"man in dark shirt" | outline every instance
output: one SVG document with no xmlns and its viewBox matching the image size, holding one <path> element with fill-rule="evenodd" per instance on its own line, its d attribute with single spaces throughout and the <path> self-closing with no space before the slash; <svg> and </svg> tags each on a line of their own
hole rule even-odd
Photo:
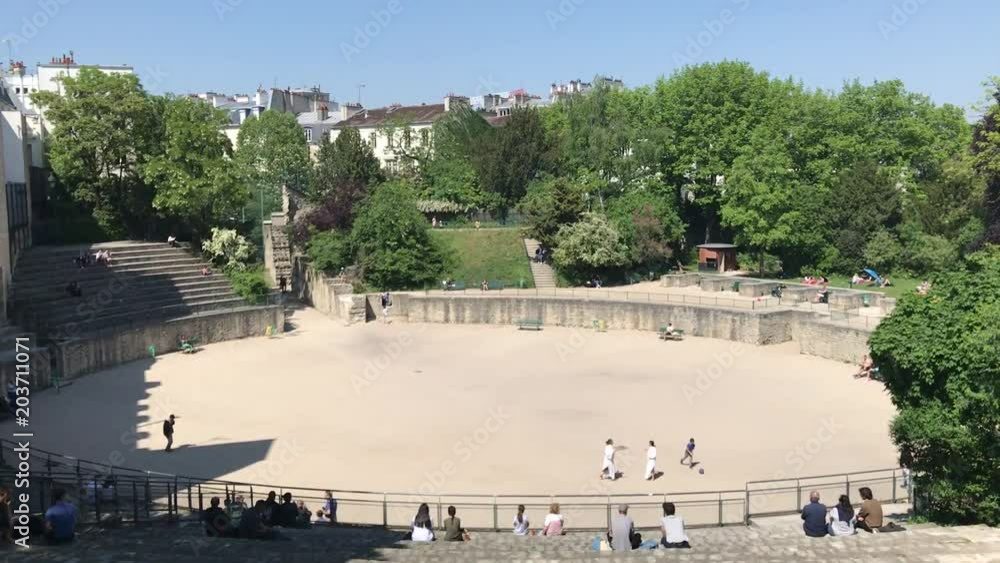
<svg viewBox="0 0 1000 563">
<path fill-rule="evenodd" d="M 223 537 L 227 535 L 229 530 L 230 520 L 228 515 L 219 505 L 221 500 L 217 497 L 211 499 L 211 507 L 204 511 L 203 518 L 206 534 L 211 537 Z"/>
<path fill-rule="evenodd" d="M 810 537 L 823 537 L 827 535 L 827 525 L 826 525 L 828 510 L 820 501 L 820 495 L 818 491 L 812 491 L 810 494 L 810 503 L 803 508 L 801 514 L 805 534 Z"/>
<path fill-rule="evenodd" d="M 264 504 L 263 509 L 260 513 L 259 516 L 264 523 L 270 526 L 274 526 L 275 519 L 280 518 L 277 512 L 279 505 L 276 499 L 277 497 L 275 491 L 270 491 Z"/>
<path fill-rule="evenodd" d="M 163 433 L 167 440 L 167 445 L 165 451 L 170 452 L 172 447 L 175 421 L 175 417 L 172 413 L 168 419 L 164 421 L 163 426 Z"/>
<path fill-rule="evenodd" d="M 276 507 L 272 513 L 271 520 L 271 526 L 295 527 L 298 516 L 298 508 L 292 501 L 292 495 L 289 491 L 282 495 L 283 503 Z"/>
</svg>

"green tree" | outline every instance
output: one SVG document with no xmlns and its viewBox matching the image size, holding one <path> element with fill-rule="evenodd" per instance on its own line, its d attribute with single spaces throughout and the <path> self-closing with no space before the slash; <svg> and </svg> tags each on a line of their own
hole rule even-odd
<svg viewBox="0 0 1000 563">
<path fill-rule="evenodd" d="M 870 340 L 872 355 L 898 412 L 889 432 L 899 450 L 901 462 L 912 469 L 917 493 L 926 496 L 931 519 L 948 524 L 984 523 L 995 526 L 1000 524 L 1000 375 L 1000 300 L 1000 250 L 994 246 L 988 251 L 971 256 L 967 265 L 938 275 L 928 296 L 910 295 L 902 298 L 893 314 L 882 321 Z"/>
<path fill-rule="evenodd" d="M 308 146 L 301 128 L 292 114 L 268 111 L 258 117 L 247 120 L 240 129 L 234 158 L 241 176 L 252 192 L 251 199 L 262 216 L 281 209 L 282 187 L 286 188 L 290 196 L 297 200 L 305 198 L 309 182 L 311 165 Z"/>
<path fill-rule="evenodd" d="M 152 154 L 159 152 L 163 133 L 162 113 L 158 110 L 163 106 L 149 97 L 143 89 L 137 76 L 130 74 L 106 74 L 90 67 L 82 67 L 78 76 L 61 78 L 61 92 L 37 92 L 32 94 L 33 101 L 44 111 L 54 130 L 48 139 L 48 158 L 55 175 L 74 200 L 83 204 L 110 238 L 141 237 L 151 231 L 153 190 L 143 181 L 141 170 Z"/>
<path fill-rule="evenodd" d="M 537 109 L 515 109 L 505 126 L 498 129 L 484 139 L 485 144 L 479 148 L 473 162 L 476 168 L 480 184 L 485 190 L 496 195 L 498 204 L 497 210 L 503 218 L 526 192 L 528 184 L 537 177 L 543 166 L 543 159 L 547 151 L 547 140 Z"/>
<path fill-rule="evenodd" d="M 547 247 L 555 247 L 557 234 L 562 227 L 576 222 L 587 209 L 584 197 L 585 193 L 572 181 L 566 178 L 560 177 L 538 181 L 531 183 L 526 194 L 518 205 L 518 210 L 521 214 L 524 222 L 528 227 L 527 234 Z"/>
<path fill-rule="evenodd" d="M 597 213 L 588 212 L 583 215 L 580 221 L 560 228 L 557 238 L 557 245 L 553 253 L 553 261 L 556 268 L 569 278 L 578 282 L 589 280 L 593 275 L 614 273 L 629 263 L 629 252 L 618 229 L 603 216 Z"/>
<path fill-rule="evenodd" d="M 177 218 L 191 227 L 196 236 L 207 236 L 209 227 L 234 218 L 249 196 L 249 191 L 238 177 L 232 159 L 232 148 L 221 128 L 227 121 L 224 113 L 203 102 L 184 97 L 168 100 L 164 112 L 165 132 L 163 142 L 163 152 L 151 157 L 142 170 L 143 179 L 156 190 L 153 205 L 160 213 Z"/>
<path fill-rule="evenodd" d="M 415 196 L 411 188 L 399 182 L 388 182 L 376 188 L 361 208 L 354 222 L 351 236 L 357 263 L 361 267 L 365 282 L 381 289 L 399 289 L 419 287 L 436 282 L 444 267 L 444 256 L 429 235 L 427 221 L 417 209 Z"/>
<path fill-rule="evenodd" d="M 307 255 L 311 258 L 312 264 L 317 270 L 336 274 L 342 268 L 351 264 L 351 243 L 349 233 L 331 230 L 322 232 L 314 232 L 305 245 Z"/>
<path fill-rule="evenodd" d="M 837 267 L 839 271 L 849 272 L 863 267 L 863 250 L 873 234 L 880 228 L 893 229 L 900 223 L 902 212 L 902 203 L 897 181 L 872 161 L 862 161 L 840 174 L 836 187 L 829 193 L 825 208 L 825 216 L 833 235 L 833 241 L 839 256 Z"/>
<path fill-rule="evenodd" d="M 610 218 L 621 234 L 623 241 L 629 249 L 629 260 L 632 265 L 645 267 L 655 270 L 661 269 L 684 236 L 685 226 L 678 213 L 672 200 L 664 194 L 651 191 L 631 191 L 612 201 L 609 211 Z"/>
<path fill-rule="evenodd" d="M 984 108 L 982 117 L 975 127 L 973 146 L 974 162 L 976 169 L 985 179 L 986 185 L 983 201 L 986 225 L 983 241 L 987 243 L 1000 244 L 1000 77 L 995 77 L 988 83 L 991 99 Z"/>
<path fill-rule="evenodd" d="M 370 145 L 362 140 L 359 131 L 354 128 L 344 128 L 333 142 L 325 137 L 321 142 L 315 167 L 312 171 L 310 196 L 313 201 L 336 195 L 339 186 L 348 185 L 372 186 L 384 180 L 380 165 Z"/>
</svg>

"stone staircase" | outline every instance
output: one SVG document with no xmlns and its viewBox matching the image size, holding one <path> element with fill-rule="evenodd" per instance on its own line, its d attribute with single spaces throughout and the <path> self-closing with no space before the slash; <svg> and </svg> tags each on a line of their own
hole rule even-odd
<svg viewBox="0 0 1000 563">
<path fill-rule="evenodd" d="M 273 257 L 274 279 L 279 280 L 284 276 L 290 287 L 292 280 L 292 269 L 291 246 L 287 235 L 282 228 L 271 226 L 271 237 L 273 248 Z"/>
<path fill-rule="evenodd" d="M 42 335 L 70 332 L 67 336 L 77 336 L 108 327 L 152 320 L 172 318 L 243 305 L 245 301 L 234 293 L 228 279 L 221 273 L 202 275 L 201 270 L 205 263 L 191 254 L 186 248 L 176 248 L 163 243 L 123 241 L 90 245 L 37 247 L 27 250 L 14 270 L 10 318 Z M 110 250 L 112 261 L 110 266 L 96 265 L 80 268 L 73 261 L 82 251 L 93 252 L 99 249 Z M 82 290 L 82 297 L 72 297 L 65 288 L 72 281 L 77 282 Z"/>
<path fill-rule="evenodd" d="M 529 259 L 530 266 L 534 281 L 534 287 L 539 288 L 553 288 L 557 287 L 555 271 L 549 264 L 534 261 L 535 252 L 541 244 L 537 241 L 532 239 L 524 239 L 524 244 L 527 255 Z"/>
<path fill-rule="evenodd" d="M 633 561 L 672 560 L 680 561 L 799 562 L 804 561 L 937 563 L 955 561 L 1000 561 L 1000 531 L 983 526 L 944 528 L 925 524 L 909 526 L 905 532 L 814 539 L 803 536 L 800 525 L 709 528 L 687 530 L 693 549 L 637 551 L 622 553 L 599 553 L 591 550 L 591 542 L 599 533 L 571 533 L 561 537 L 518 537 L 508 533 L 474 533 L 471 542 L 414 543 L 408 540 L 405 532 L 374 528 L 348 527 L 315 527 L 309 530 L 281 530 L 287 541 L 261 541 L 206 538 L 199 524 L 188 521 L 179 525 L 80 529 L 72 545 L 52 547 L 41 545 L 9 555 L 11 561 L 101 561 L 110 563 L 152 560 L 163 563 L 254 561 L 260 563 L 295 561 L 375 561 L 480 563 L 518 561 Z M 644 538 L 659 540 L 659 531 L 642 531 Z"/>
</svg>

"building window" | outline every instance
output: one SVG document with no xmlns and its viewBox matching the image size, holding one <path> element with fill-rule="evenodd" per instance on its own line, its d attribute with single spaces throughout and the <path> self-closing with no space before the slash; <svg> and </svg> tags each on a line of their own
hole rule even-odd
<svg viewBox="0 0 1000 563">
<path fill-rule="evenodd" d="M 393 131 L 389 131 L 386 133 L 387 143 L 387 148 L 391 150 L 392 149 L 394 148 L 394 136 Z"/>
<path fill-rule="evenodd" d="M 429 129 L 422 129 L 420 132 L 421 141 L 421 145 L 425 147 L 429 146 L 429 133 L 430 133 Z"/>
<path fill-rule="evenodd" d="M 312 142 L 312 129 L 310 128 L 304 128 L 304 132 L 305 138 L 307 142 Z"/>
<path fill-rule="evenodd" d="M 403 133 L 403 140 L 404 148 L 408 149 L 411 147 L 412 137 L 412 132 L 410 128 L 406 128 Z"/>
<path fill-rule="evenodd" d="M 373 149 L 377 147 L 377 132 L 372 132 L 369 136 L 369 143 Z"/>
</svg>

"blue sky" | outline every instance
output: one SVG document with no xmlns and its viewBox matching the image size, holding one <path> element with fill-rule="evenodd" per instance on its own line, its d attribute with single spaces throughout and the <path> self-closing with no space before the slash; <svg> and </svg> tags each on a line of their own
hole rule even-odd
<svg viewBox="0 0 1000 563">
<path fill-rule="evenodd" d="M 935 101 L 968 107 L 982 100 L 984 79 L 1000 73 L 1000 2 L 988 0 L 690 0 L 505 0 L 501 2 L 442 0 L 5 0 L 0 11 L 0 34 L 28 66 L 74 49 L 78 63 L 131 64 L 152 92 L 250 92 L 258 86 L 321 86 L 339 100 L 356 100 L 359 82 L 366 84 L 361 97 L 366 106 L 436 101 L 449 92 L 473 95 L 522 87 L 544 95 L 550 83 L 607 74 L 623 78 L 628 86 L 645 85 L 686 63 L 738 58 L 780 77 L 793 76 L 809 86 L 836 89 L 846 80 L 902 79 L 910 89 L 930 95 Z M 6 45 L 0 45 L 0 58 L 7 60 Z"/>
</svg>

